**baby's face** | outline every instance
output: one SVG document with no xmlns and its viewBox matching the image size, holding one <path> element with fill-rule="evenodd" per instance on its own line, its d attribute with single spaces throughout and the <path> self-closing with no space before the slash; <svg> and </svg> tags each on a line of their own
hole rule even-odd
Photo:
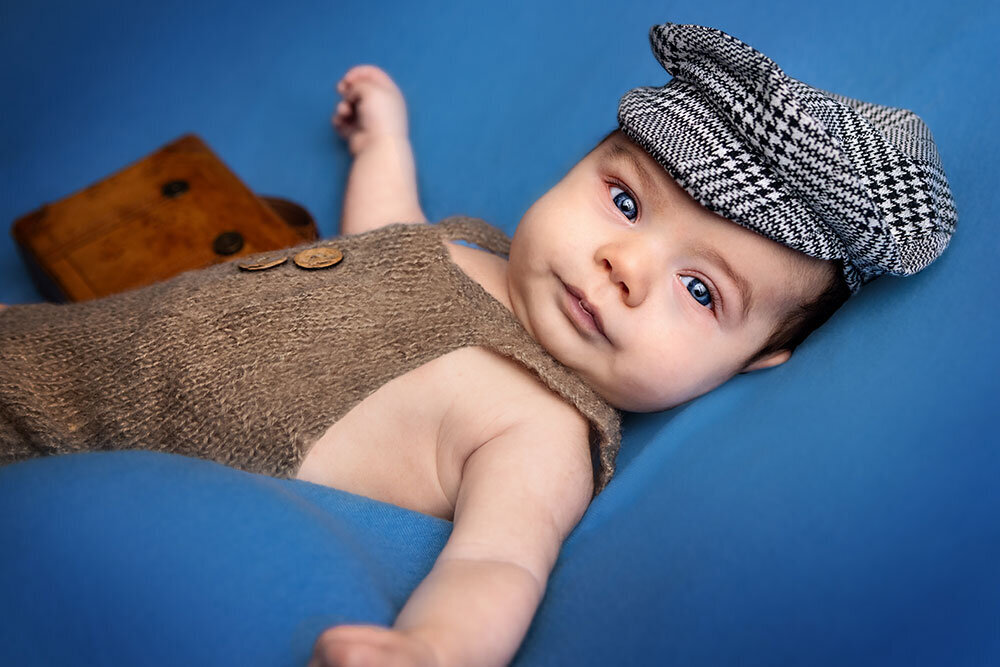
<svg viewBox="0 0 1000 667">
<path fill-rule="evenodd" d="M 760 349 L 784 314 L 794 305 L 814 297 L 827 264 L 758 235 L 706 209 L 681 188 L 659 164 L 619 131 L 590 153 L 525 213 L 512 239 L 508 269 L 508 289 L 515 314 L 528 331 L 552 356 L 581 375 L 611 404 L 623 410 L 646 412 L 670 408 L 711 390 L 739 372 L 782 363 L 789 355 L 781 352 L 745 368 L 742 363 Z M 566 288 L 580 291 L 603 325 L 603 335 L 574 313 L 578 301 Z M 639 171 L 628 156 L 638 159 Z"/>
</svg>

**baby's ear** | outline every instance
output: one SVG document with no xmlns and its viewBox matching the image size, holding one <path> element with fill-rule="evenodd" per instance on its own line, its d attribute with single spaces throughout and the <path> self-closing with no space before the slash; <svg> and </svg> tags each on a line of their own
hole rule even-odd
<svg viewBox="0 0 1000 667">
<path fill-rule="evenodd" d="M 773 353 L 758 360 L 746 366 L 740 373 L 745 373 L 761 369 L 775 367 L 787 361 L 791 356 L 791 350 L 784 349 Z"/>
</svg>

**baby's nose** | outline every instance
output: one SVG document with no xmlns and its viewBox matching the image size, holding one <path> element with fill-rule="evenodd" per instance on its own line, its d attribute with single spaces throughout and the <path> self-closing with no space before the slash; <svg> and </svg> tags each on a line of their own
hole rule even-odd
<svg viewBox="0 0 1000 667">
<path fill-rule="evenodd" d="M 641 253 L 631 252 L 624 248 L 616 250 L 610 250 L 604 255 L 602 262 L 610 280 L 619 288 L 623 300 L 629 307 L 635 307 L 642 303 L 648 288 L 648 270 L 645 266 L 649 264 L 643 257 Z"/>
</svg>

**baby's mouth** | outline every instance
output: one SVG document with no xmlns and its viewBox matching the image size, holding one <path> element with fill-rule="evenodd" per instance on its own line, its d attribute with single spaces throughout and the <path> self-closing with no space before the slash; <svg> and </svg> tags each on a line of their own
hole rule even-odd
<svg viewBox="0 0 1000 667">
<path fill-rule="evenodd" d="M 610 341 L 604 331 L 601 321 L 600 314 L 596 307 L 589 303 L 581 290 L 563 282 L 567 295 L 568 306 L 575 321 L 579 323 L 583 328 L 598 334 L 610 343 Z"/>
</svg>

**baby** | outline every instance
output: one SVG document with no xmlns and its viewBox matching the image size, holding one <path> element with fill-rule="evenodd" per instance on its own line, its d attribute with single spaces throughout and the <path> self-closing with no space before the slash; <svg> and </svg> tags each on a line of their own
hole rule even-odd
<svg viewBox="0 0 1000 667">
<path fill-rule="evenodd" d="M 431 226 L 420 208 L 404 98 L 388 74 L 370 64 L 352 68 L 336 86 L 343 98 L 331 120 L 353 154 L 340 231 L 346 263 L 364 239 L 427 238 L 440 226 L 447 257 L 507 315 L 539 349 L 480 345 L 473 338 L 381 384 L 327 429 L 286 472 L 298 478 L 379 499 L 454 521 L 452 534 L 428 575 L 412 594 L 392 626 L 333 626 L 318 637 L 311 665 L 374 664 L 425 665 L 501 665 L 513 658 L 541 601 L 562 543 L 607 481 L 617 449 L 615 410 L 648 412 L 671 408 L 711 390 L 737 374 L 777 366 L 863 284 L 881 274 L 912 275 L 945 249 L 957 216 L 929 133 L 914 114 L 820 91 L 788 77 L 764 55 L 717 29 L 666 23 L 649 31 L 655 56 L 674 77 L 666 87 L 632 89 L 620 100 L 619 125 L 523 214 L 504 259 L 504 242 L 479 226 L 451 220 Z M 463 230 L 486 241 L 487 251 L 454 243 Z M 0 316 L 0 334 L 19 317 L 16 306 Z M 229 280 L 242 279 L 232 266 L 208 269 Z M 247 271 L 273 271 L 261 262 L 246 264 Z M 285 264 L 277 269 L 306 280 Z"/>
</svg>

